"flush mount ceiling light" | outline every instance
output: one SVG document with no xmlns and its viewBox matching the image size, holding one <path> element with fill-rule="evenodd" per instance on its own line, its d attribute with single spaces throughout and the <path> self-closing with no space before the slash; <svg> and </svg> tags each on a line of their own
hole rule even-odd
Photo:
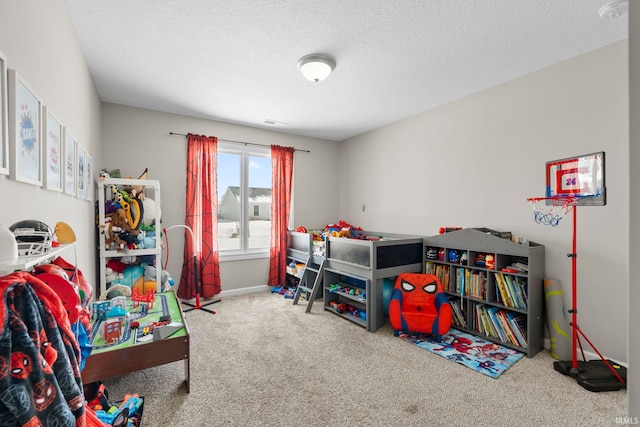
<svg viewBox="0 0 640 427">
<path fill-rule="evenodd" d="M 326 79 L 336 66 L 336 62 L 331 58 L 325 55 L 319 54 L 311 54 L 303 57 L 298 60 L 297 66 L 306 79 L 311 81 L 318 82 Z"/>
<path fill-rule="evenodd" d="M 616 18 L 621 16 L 625 14 L 628 10 L 628 1 L 624 0 L 622 1 L 618 1 L 611 3 L 605 5 L 600 8 L 598 12 L 601 18 Z"/>
</svg>

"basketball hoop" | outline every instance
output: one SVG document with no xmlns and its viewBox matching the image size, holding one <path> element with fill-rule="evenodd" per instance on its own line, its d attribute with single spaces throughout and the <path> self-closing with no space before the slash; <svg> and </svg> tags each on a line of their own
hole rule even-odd
<svg viewBox="0 0 640 427">
<path fill-rule="evenodd" d="M 574 197 L 537 197 L 535 198 L 527 198 L 527 200 L 532 206 L 534 214 L 534 219 L 536 223 L 554 227 L 558 225 L 563 218 L 571 211 L 571 208 L 577 206 L 578 199 Z"/>
</svg>

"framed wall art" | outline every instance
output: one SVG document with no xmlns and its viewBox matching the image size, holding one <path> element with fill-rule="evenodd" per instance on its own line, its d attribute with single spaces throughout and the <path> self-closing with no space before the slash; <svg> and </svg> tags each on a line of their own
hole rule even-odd
<svg viewBox="0 0 640 427">
<path fill-rule="evenodd" d="M 85 172 L 86 180 L 85 187 L 86 199 L 89 201 L 93 201 L 94 195 L 94 190 L 95 184 L 93 180 L 93 161 L 91 156 L 87 153 L 85 153 Z"/>
<path fill-rule="evenodd" d="M 77 156 L 77 161 L 76 176 L 77 180 L 76 189 L 76 196 L 82 199 L 86 198 L 85 189 L 85 183 L 86 179 L 85 174 L 85 150 L 80 144 L 76 144 Z"/>
<path fill-rule="evenodd" d="M 63 138 L 63 127 L 58 119 L 51 113 L 46 106 L 43 106 L 42 114 L 43 116 L 43 152 L 42 156 L 43 162 L 43 187 L 49 190 L 61 192 L 63 189 Z"/>
<path fill-rule="evenodd" d="M 76 186 L 75 175 L 77 158 L 76 160 L 76 144 L 74 139 L 70 132 L 65 128 L 64 137 L 64 193 L 71 195 L 76 195 Z"/>
<path fill-rule="evenodd" d="M 0 51 L 0 174 L 5 175 L 9 175 L 9 147 L 8 124 L 8 96 L 7 77 L 6 56 Z"/>
<path fill-rule="evenodd" d="M 42 170 L 41 166 L 42 140 L 41 130 L 42 114 L 42 102 L 28 85 L 15 70 L 9 69 L 8 74 L 9 135 L 10 161 L 10 176 L 17 181 L 38 185 L 42 185 Z"/>
</svg>

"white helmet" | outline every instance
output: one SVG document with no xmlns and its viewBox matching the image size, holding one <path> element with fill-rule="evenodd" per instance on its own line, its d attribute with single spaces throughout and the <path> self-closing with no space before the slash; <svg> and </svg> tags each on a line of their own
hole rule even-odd
<svg viewBox="0 0 640 427">
<path fill-rule="evenodd" d="M 46 253 L 51 249 L 53 238 L 53 234 L 50 228 L 42 222 L 35 220 L 24 220 L 13 224 L 10 228 L 14 235 L 17 243 L 19 256 L 28 256 L 41 255 Z"/>
</svg>

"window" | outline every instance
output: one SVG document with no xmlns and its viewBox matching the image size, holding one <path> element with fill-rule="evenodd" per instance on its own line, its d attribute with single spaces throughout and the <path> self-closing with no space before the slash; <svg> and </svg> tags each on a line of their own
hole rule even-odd
<svg viewBox="0 0 640 427">
<path fill-rule="evenodd" d="M 219 143 L 217 161 L 218 223 L 218 233 L 219 249 L 221 258 L 230 258 L 252 256 L 262 256 L 268 253 L 270 244 L 271 216 L 271 164 L 270 151 L 268 147 L 262 148 Z"/>
</svg>

